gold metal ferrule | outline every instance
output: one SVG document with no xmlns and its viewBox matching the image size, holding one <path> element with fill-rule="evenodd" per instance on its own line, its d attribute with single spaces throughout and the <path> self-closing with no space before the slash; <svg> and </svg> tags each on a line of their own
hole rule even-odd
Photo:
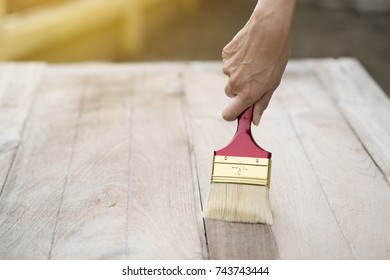
<svg viewBox="0 0 390 280">
<path fill-rule="evenodd" d="M 270 180 L 271 160 L 263 158 L 237 157 L 229 156 L 214 156 L 211 183 L 230 183 L 256 185 L 270 187 Z"/>
</svg>

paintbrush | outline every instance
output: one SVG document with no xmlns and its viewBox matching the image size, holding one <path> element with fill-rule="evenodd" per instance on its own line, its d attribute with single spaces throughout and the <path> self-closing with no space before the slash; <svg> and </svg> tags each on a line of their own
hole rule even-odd
<svg viewBox="0 0 390 280">
<path fill-rule="evenodd" d="M 273 224 L 273 222 L 269 198 L 270 177 L 271 165 L 271 153 L 263 149 L 256 144 L 252 136 L 251 129 L 251 124 L 253 109 L 252 105 L 238 117 L 238 124 L 236 133 L 230 143 L 224 148 L 214 152 L 213 164 L 210 190 L 207 203 L 204 210 L 204 217 L 208 219 L 213 219 L 233 222 Z"/>
</svg>

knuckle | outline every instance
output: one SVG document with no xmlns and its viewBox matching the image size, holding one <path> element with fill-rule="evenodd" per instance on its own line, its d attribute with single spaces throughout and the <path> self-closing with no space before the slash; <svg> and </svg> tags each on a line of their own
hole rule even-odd
<svg viewBox="0 0 390 280">
<path fill-rule="evenodd" d="M 229 84 L 228 83 L 225 87 L 225 92 L 227 96 L 231 96 L 232 95 Z"/>
<path fill-rule="evenodd" d="M 223 61 L 227 60 L 228 56 L 228 52 L 224 49 L 223 48 L 221 56 Z"/>
<path fill-rule="evenodd" d="M 270 98 L 265 98 L 258 102 L 258 107 L 260 112 L 263 113 L 264 110 L 268 107 L 270 100 Z"/>
<path fill-rule="evenodd" d="M 222 50 L 222 56 L 223 58 L 228 56 L 229 52 L 228 50 L 228 46 L 225 46 Z"/>
<path fill-rule="evenodd" d="M 265 110 L 266 110 L 269 104 L 269 101 L 265 101 L 267 102 L 264 102 L 260 108 L 262 109 L 260 110 L 262 114 Z"/>
<path fill-rule="evenodd" d="M 279 80 L 272 86 L 271 90 L 274 91 L 278 88 L 281 82 L 281 80 Z"/>
<path fill-rule="evenodd" d="M 229 78 L 229 85 L 234 88 L 237 88 L 239 83 L 239 80 L 237 75 L 231 75 Z"/>
<path fill-rule="evenodd" d="M 230 73 L 230 67 L 228 65 L 224 64 L 222 70 L 225 75 L 230 75 L 231 71 Z"/>
</svg>

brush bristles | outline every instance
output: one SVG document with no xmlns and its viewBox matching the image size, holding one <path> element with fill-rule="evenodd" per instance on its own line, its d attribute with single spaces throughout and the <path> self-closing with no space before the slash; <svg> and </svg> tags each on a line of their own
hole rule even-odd
<svg viewBox="0 0 390 280">
<path fill-rule="evenodd" d="M 233 184 L 212 183 L 208 199 L 204 212 L 204 218 L 234 222 L 255 223 L 272 224 L 273 222 L 269 198 L 269 188 L 264 186 Z"/>
</svg>

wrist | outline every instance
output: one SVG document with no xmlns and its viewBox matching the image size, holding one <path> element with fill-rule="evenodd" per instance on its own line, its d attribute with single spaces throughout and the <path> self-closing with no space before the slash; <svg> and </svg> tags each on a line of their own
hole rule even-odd
<svg viewBox="0 0 390 280">
<path fill-rule="evenodd" d="M 251 16 L 250 21 L 256 25 L 257 22 L 261 22 L 264 28 L 264 22 L 269 22 L 272 28 L 283 30 L 290 32 L 292 24 L 294 12 L 295 12 L 296 0 L 259 0 Z"/>
</svg>

